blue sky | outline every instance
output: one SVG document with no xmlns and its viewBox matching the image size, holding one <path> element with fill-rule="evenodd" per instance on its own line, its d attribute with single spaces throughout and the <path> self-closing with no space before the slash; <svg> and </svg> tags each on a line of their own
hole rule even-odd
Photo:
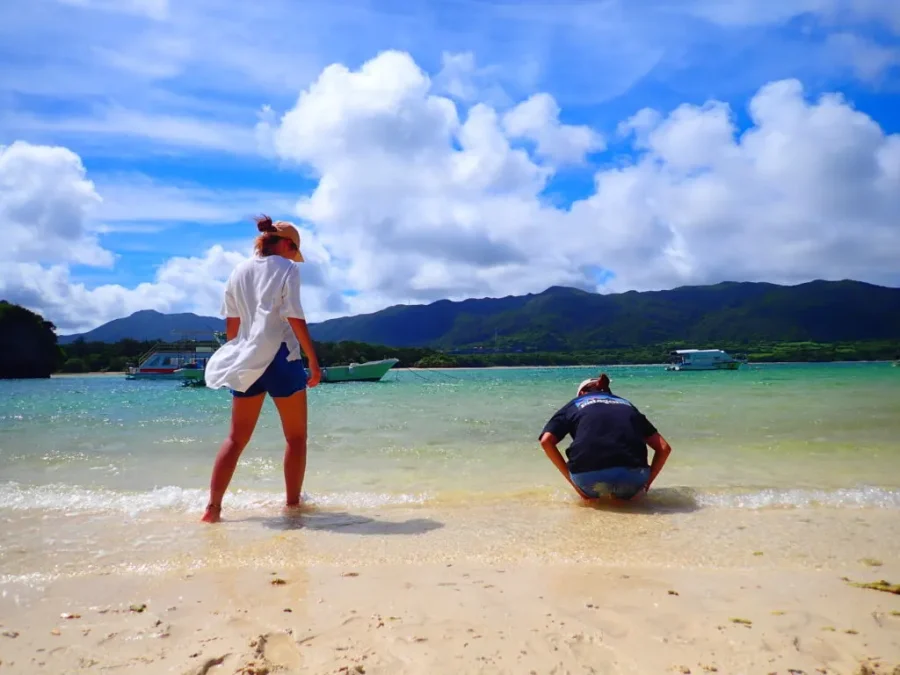
<svg viewBox="0 0 900 675">
<path fill-rule="evenodd" d="M 254 231 L 248 217 L 262 211 L 297 222 L 304 234 L 304 303 L 312 321 L 408 302 L 534 292 L 558 283 L 604 292 L 649 289 L 733 279 L 796 283 L 813 278 L 856 278 L 898 285 L 900 160 L 900 4 L 875 0 L 549 2 L 429 1 L 420 3 L 274 0 L 256 7 L 199 0 L 41 0 L 0 8 L 0 227 L 8 236 L 0 294 L 44 313 L 65 332 L 86 329 L 140 308 L 215 313 L 227 271 L 249 250 Z M 50 245 L 34 246 L 34 233 Z"/>
</svg>

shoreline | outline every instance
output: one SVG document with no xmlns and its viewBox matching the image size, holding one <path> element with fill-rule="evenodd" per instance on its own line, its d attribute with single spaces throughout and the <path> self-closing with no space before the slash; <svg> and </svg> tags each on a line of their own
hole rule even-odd
<svg viewBox="0 0 900 675">
<path fill-rule="evenodd" d="M 425 368 L 417 367 L 394 368 L 400 370 L 425 371 L 491 370 L 516 370 L 541 369 L 554 369 L 619 368 L 651 367 L 656 368 L 664 368 L 669 364 L 663 362 L 659 363 L 632 363 L 610 364 L 564 365 L 538 365 L 516 366 L 470 366 Z M 892 364 L 894 360 L 859 360 L 855 361 L 792 361 L 750 362 L 743 365 L 752 367 L 780 365 L 817 365 L 836 364 L 840 365 L 863 364 Z M 683 372 L 735 372 L 746 369 L 742 367 L 732 371 L 680 371 Z"/>
<path fill-rule="evenodd" d="M 550 369 L 559 370 L 577 370 L 591 368 L 623 368 L 646 367 L 663 368 L 668 364 L 664 363 L 632 363 L 610 364 L 564 365 L 527 365 L 503 366 L 418 367 L 413 366 L 405 367 L 396 367 L 387 373 L 398 371 L 426 372 L 433 371 L 448 371 L 517 370 Z M 785 365 L 824 365 L 829 364 L 842 365 L 865 364 L 893 364 L 893 360 L 824 361 L 795 361 L 751 362 L 743 365 L 751 367 Z M 82 373 L 53 373 L 49 379 L 87 377 L 124 376 L 126 371 L 93 371 Z M 715 371 L 696 371 L 700 372 L 717 372 Z M 738 371 L 746 369 L 742 366 Z"/>
</svg>

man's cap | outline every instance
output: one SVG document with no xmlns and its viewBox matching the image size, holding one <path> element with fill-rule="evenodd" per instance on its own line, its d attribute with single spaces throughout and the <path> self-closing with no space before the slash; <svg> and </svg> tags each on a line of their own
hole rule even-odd
<svg viewBox="0 0 900 675">
<path fill-rule="evenodd" d="M 597 377 L 586 379 L 579 384 L 576 395 L 580 395 L 587 386 L 594 384 L 599 385 L 598 387 L 602 390 L 608 390 L 610 379 L 605 373 L 603 373 Z"/>
</svg>

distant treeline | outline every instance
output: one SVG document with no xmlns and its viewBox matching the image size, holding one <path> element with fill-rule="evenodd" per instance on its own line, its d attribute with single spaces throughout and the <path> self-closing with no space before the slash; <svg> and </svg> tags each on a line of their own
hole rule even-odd
<svg viewBox="0 0 900 675">
<path fill-rule="evenodd" d="M 399 368 L 412 367 L 434 368 L 443 367 L 542 366 L 645 364 L 666 362 L 672 350 L 688 347 L 680 342 L 647 347 L 571 352 L 526 352 L 471 354 L 449 354 L 426 348 L 395 348 L 348 341 L 336 343 L 315 342 L 320 365 L 327 366 L 397 357 Z M 734 356 L 746 357 L 750 362 L 810 362 L 888 360 L 900 358 L 900 341 L 883 341 L 828 344 L 805 342 L 699 345 L 724 349 Z M 139 357 L 152 349 L 156 342 L 127 339 L 114 343 L 76 341 L 61 348 L 63 355 L 59 371 L 67 373 L 122 371 L 130 364 L 136 364 Z"/>
<path fill-rule="evenodd" d="M 889 360 L 900 358 L 900 340 L 827 344 L 808 342 L 780 342 L 749 344 L 688 345 L 680 343 L 668 343 L 655 346 L 571 352 L 562 351 L 471 354 L 446 354 L 440 353 L 427 356 L 418 364 L 422 367 L 450 367 L 539 366 L 609 365 L 632 364 L 654 364 L 667 362 L 673 350 L 691 348 L 722 348 L 732 356 L 745 358 L 751 362 L 815 362 Z"/>
<path fill-rule="evenodd" d="M 155 341 L 141 341 L 130 339 L 126 339 L 113 343 L 77 341 L 60 347 L 64 355 L 60 368 L 60 372 L 69 373 L 100 372 L 109 371 L 116 372 L 125 370 L 130 365 L 137 365 L 138 359 L 159 343 Z M 412 367 L 425 358 L 437 354 L 434 350 L 419 348 L 393 348 L 354 342 L 328 343 L 315 342 L 317 356 L 321 365 L 325 366 L 392 358 L 399 359 L 398 367 Z"/>
</svg>

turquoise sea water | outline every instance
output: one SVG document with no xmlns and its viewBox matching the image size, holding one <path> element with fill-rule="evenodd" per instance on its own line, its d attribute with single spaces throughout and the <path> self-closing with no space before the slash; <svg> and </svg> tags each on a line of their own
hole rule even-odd
<svg viewBox="0 0 900 675">
<path fill-rule="evenodd" d="M 692 510 L 758 512 L 775 509 L 874 509 L 893 516 L 900 510 L 900 369 L 874 364 L 756 365 L 733 372 L 671 373 L 660 366 L 608 367 L 614 391 L 638 404 L 675 448 L 647 503 L 663 511 L 680 509 L 688 499 Z M 107 538 L 118 528 L 144 523 L 142 544 L 119 531 L 118 540 L 137 550 L 154 546 L 152 539 L 195 521 L 203 507 L 213 459 L 228 426 L 230 399 L 228 392 L 179 387 L 178 383 L 127 381 L 119 375 L 0 382 L 0 514 L 10 546 L 0 553 L 0 570 L 21 573 L 51 549 L 55 557 L 68 551 L 72 560 L 90 550 L 104 556 L 118 547 Z M 310 392 L 310 442 L 305 497 L 315 509 L 363 518 L 395 511 L 414 521 L 417 508 L 421 514 L 482 509 L 481 532 L 491 531 L 490 509 L 533 514 L 522 518 L 529 528 L 536 508 L 570 517 L 578 501 L 536 444 L 544 421 L 573 395 L 576 385 L 597 368 L 535 368 L 502 370 L 392 371 L 383 382 L 323 385 Z M 277 511 L 282 497 L 281 457 L 283 445 L 278 416 L 268 400 L 253 440 L 243 456 L 224 506 L 228 515 L 264 518 Z"/>
<path fill-rule="evenodd" d="M 900 506 L 890 495 L 900 486 L 900 371 L 886 364 L 758 365 L 735 372 L 670 373 L 659 367 L 609 367 L 614 391 L 639 405 L 676 450 L 658 485 L 685 486 L 705 492 L 755 493 L 762 504 L 765 491 L 820 492 L 839 503 L 841 489 L 849 500 Z M 548 498 L 564 485 L 535 442 L 546 419 L 572 396 L 577 383 L 597 369 L 533 369 L 393 372 L 383 382 L 323 385 L 310 392 L 310 454 L 305 491 L 311 501 L 360 506 L 454 498 L 540 496 Z M 127 381 L 119 375 L 0 382 L 0 509 L 37 507 L 74 509 L 113 508 L 127 496 L 137 498 L 134 508 L 190 507 L 195 501 L 177 491 L 205 491 L 213 458 L 228 427 L 230 396 L 224 391 L 182 388 L 176 383 Z M 234 488 L 262 499 L 280 498 L 282 437 L 275 408 L 269 400 L 236 474 Z M 867 488 L 884 488 L 885 499 L 861 493 Z"/>
</svg>

